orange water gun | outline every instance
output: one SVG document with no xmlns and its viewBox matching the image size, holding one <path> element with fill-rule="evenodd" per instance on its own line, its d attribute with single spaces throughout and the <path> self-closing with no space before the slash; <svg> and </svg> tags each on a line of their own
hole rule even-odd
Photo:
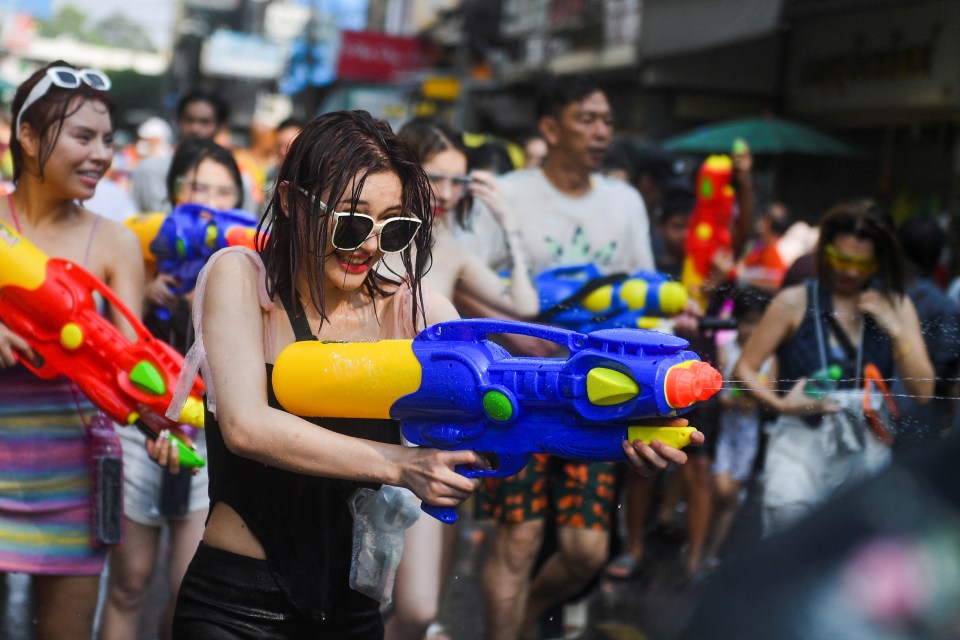
<svg viewBox="0 0 960 640">
<path fill-rule="evenodd" d="M 733 172 L 732 158 L 725 155 L 713 155 L 708 157 L 699 170 L 696 183 L 696 202 L 689 222 L 685 243 L 685 257 L 680 281 L 701 305 L 705 303 L 702 287 L 710 272 L 711 263 L 715 255 L 721 250 L 732 251 L 732 242 L 730 230 L 735 199 L 735 193 L 731 183 Z"/>
<path fill-rule="evenodd" d="M 172 397 L 176 381 L 184 362 L 183 357 L 170 346 L 154 338 L 142 323 L 104 283 L 81 267 L 67 260 L 50 258 L 8 225 L 0 221 L 0 322 L 28 342 L 43 361 L 37 365 L 20 357 L 21 363 L 40 378 L 49 379 L 62 375 L 70 379 L 95 406 L 117 423 L 136 426 L 149 437 L 156 438 L 161 429 L 169 429 L 179 450 L 181 466 L 201 467 L 205 462 L 175 434 L 180 433 L 177 424 L 203 427 L 203 382 L 197 379 L 177 423 L 170 422 L 163 415 Z M 111 323 L 99 313 L 93 293 L 101 295 L 129 324 L 138 337 L 132 343 Z"/>
</svg>

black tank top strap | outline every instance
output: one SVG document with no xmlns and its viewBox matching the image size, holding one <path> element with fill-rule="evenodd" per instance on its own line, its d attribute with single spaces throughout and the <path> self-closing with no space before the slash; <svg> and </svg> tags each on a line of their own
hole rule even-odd
<svg viewBox="0 0 960 640">
<path fill-rule="evenodd" d="M 299 295 L 291 295 L 291 290 L 286 288 L 278 292 L 278 296 L 290 322 L 293 329 L 296 341 L 318 340 L 316 336 L 311 330 L 301 301 Z M 292 310 L 290 302 L 294 308 Z"/>
</svg>

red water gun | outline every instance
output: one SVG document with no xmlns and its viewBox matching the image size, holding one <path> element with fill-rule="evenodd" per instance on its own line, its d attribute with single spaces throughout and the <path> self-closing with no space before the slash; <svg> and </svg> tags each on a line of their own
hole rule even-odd
<svg viewBox="0 0 960 640">
<path fill-rule="evenodd" d="M 172 347 L 154 338 L 141 322 L 105 284 L 80 266 L 63 259 L 50 258 L 8 225 L 0 221 L 0 322 L 28 342 L 43 361 L 37 365 L 20 358 L 26 367 L 39 377 L 49 379 L 62 375 L 70 379 L 92 403 L 113 420 L 124 425 L 135 425 L 149 437 L 156 438 L 161 429 L 166 428 L 176 435 L 178 424 L 203 427 L 203 382 L 197 379 L 176 425 L 163 417 L 184 360 Z M 95 291 L 125 318 L 138 337 L 132 342 L 99 313 L 94 296 Z M 174 435 L 180 454 L 180 464 L 187 467 L 204 465 L 203 460 Z"/>
<path fill-rule="evenodd" d="M 730 227 L 735 199 L 735 193 L 731 183 L 733 168 L 731 157 L 724 155 L 713 155 L 708 157 L 699 170 L 696 183 L 696 202 L 689 222 L 685 244 L 685 256 L 681 282 L 702 306 L 705 301 L 702 291 L 702 287 L 710 272 L 711 263 L 715 255 L 721 250 L 732 251 Z"/>
</svg>

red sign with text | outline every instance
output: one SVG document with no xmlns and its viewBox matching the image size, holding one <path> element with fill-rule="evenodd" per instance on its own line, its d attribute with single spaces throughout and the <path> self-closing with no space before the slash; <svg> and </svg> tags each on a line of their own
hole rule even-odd
<svg viewBox="0 0 960 640">
<path fill-rule="evenodd" d="M 394 36 L 379 33 L 363 31 L 342 31 L 339 56 L 336 75 L 339 80 L 385 82 L 394 82 L 428 66 L 429 56 L 427 47 L 419 40 L 415 38 Z"/>
</svg>

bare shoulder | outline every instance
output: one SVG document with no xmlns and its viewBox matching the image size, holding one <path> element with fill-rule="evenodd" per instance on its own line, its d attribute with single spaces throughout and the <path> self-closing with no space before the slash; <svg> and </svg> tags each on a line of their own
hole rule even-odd
<svg viewBox="0 0 960 640">
<path fill-rule="evenodd" d="M 129 228 L 124 225 L 91 212 L 85 211 L 90 217 L 100 219 L 91 221 L 91 225 L 96 222 L 97 226 L 93 242 L 98 254 L 109 258 L 109 262 L 118 265 L 130 265 L 136 263 L 143 263 L 144 259 L 142 245 L 136 234 Z"/>
<path fill-rule="evenodd" d="M 424 294 L 424 299 L 426 310 L 426 317 L 428 326 L 441 322 L 458 319 L 460 317 L 450 300 L 438 292 L 429 289 L 425 289 Z"/>
<path fill-rule="evenodd" d="M 807 305 L 807 289 L 805 285 L 799 284 L 782 289 L 775 295 L 768 308 L 766 315 L 779 322 L 788 324 L 792 329 L 798 327 L 804 315 Z"/>
<path fill-rule="evenodd" d="M 220 282 L 227 284 L 231 282 L 234 287 L 239 283 L 257 285 L 258 268 L 255 262 L 259 257 L 253 251 L 249 254 L 245 251 L 224 251 L 221 255 L 213 257 L 208 264 L 208 282 L 213 285 Z"/>
</svg>

